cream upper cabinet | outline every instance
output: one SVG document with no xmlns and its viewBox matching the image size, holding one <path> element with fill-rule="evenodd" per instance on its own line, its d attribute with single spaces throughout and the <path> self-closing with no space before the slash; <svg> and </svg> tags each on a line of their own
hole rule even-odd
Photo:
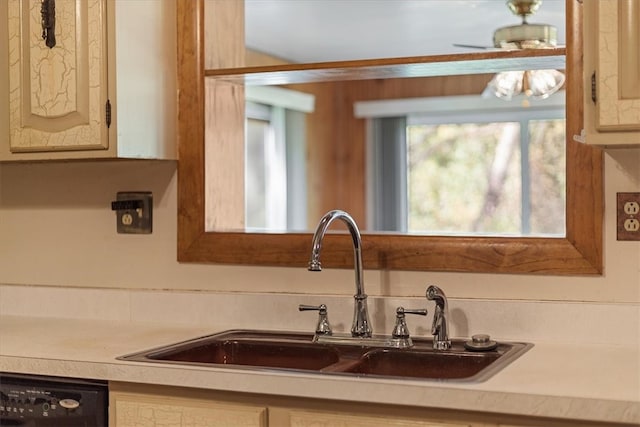
<svg viewBox="0 0 640 427">
<path fill-rule="evenodd" d="M 608 145 L 640 145 L 640 0 L 584 0 L 584 32 L 585 90 L 584 94 L 585 112 L 585 140 L 587 144 Z"/>
<path fill-rule="evenodd" d="M 55 38 L 49 31 L 49 43 L 45 43 L 46 35 L 41 22 L 47 18 L 41 18 L 43 6 L 40 1 L 21 1 L 9 0 L 8 4 L 9 54 L 9 95 L 10 151 L 15 152 L 103 148 L 108 147 L 107 128 L 105 121 L 105 109 L 108 98 L 106 80 L 107 73 L 105 4 L 98 1 L 73 2 L 67 1 L 58 2 L 49 19 L 56 24 Z"/>
<path fill-rule="evenodd" d="M 29 160 L 91 158 L 134 158 L 173 159 L 177 158 L 175 141 L 176 67 L 176 18 L 175 1 L 113 0 L 44 1 L 40 0 L 8 0 L 0 3 L 0 22 L 4 22 L 0 55 L 0 128 L 0 160 Z"/>
</svg>

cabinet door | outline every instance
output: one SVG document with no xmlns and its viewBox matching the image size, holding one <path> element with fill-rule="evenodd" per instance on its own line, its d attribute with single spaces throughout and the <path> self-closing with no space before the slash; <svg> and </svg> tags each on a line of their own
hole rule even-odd
<svg viewBox="0 0 640 427">
<path fill-rule="evenodd" d="M 47 44 L 43 38 L 43 23 L 46 2 L 39 0 L 8 0 L 9 68 L 9 108 L 10 152 L 104 149 L 108 147 L 108 135 L 105 120 L 107 99 L 106 22 L 106 0 L 58 1 L 47 16 L 54 25 L 50 31 L 55 35 L 55 46 L 51 35 Z"/>
<path fill-rule="evenodd" d="M 289 413 L 291 427 L 479 427 L 479 424 L 449 422 L 409 419 L 397 414 L 391 415 L 388 417 L 377 417 L 357 415 L 352 415 L 299 411 L 294 410 Z"/>
<path fill-rule="evenodd" d="M 591 80 L 585 83 L 585 128 L 587 132 L 586 143 L 616 145 L 624 145 L 629 144 L 640 145 L 640 0 L 591 0 L 585 2 L 584 18 L 585 56 L 585 78 Z"/>
<path fill-rule="evenodd" d="M 168 427 L 226 427 L 230 426 L 245 427 L 267 427 L 267 409 L 264 407 L 248 405 L 236 405 L 220 404 L 205 400 L 154 396 L 130 393 L 123 393 L 115 392 L 110 395 L 111 416 L 110 425 L 114 427 L 135 427 L 142 426 L 153 427 L 157 426 Z"/>
</svg>

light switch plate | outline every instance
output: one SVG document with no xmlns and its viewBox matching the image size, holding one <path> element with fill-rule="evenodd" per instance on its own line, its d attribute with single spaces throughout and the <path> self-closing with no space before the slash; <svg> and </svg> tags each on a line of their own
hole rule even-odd
<svg viewBox="0 0 640 427">
<path fill-rule="evenodd" d="M 133 202 L 140 201 L 139 207 L 129 207 L 122 209 L 116 209 L 117 227 L 117 233 L 122 234 L 152 234 L 152 228 L 153 198 L 151 192 L 118 192 L 116 198 L 117 202 L 124 202 L 129 201 Z"/>
</svg>

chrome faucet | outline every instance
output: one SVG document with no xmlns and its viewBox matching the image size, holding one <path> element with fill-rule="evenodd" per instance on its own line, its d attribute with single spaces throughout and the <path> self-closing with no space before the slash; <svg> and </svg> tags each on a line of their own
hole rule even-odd
<svg viewBox="0 0 640 427">
<path fill-rule="evenodd" d="M 299 306 L 299 311 L 311 311 L 311 310 L 319 312 L 318 320 L 315 332 L 316 336 L 327 335 L 325 336 L 330 336 L 333 334 L 331 326 L 328 317 L 328 312 L 327 307 L 324 303 L 317 306 L 301 304 Z"/>
<path fill-rule="evenodd" d="M 434 336 L 433 341 L 433 348 L 437 350 L 445 350 L 451 348 L 451 343 L 448 330 L 448 306 L 447 299 L 443 291 L 439 287 L 432 285 L 426 289 L 426 297 L 428 300 L 435 301 L 436 305 L 434 313 L 431 333 Z"/>
<path fill-rule="evenodd" d="M 317 226 L 313 237 L 312 244 L 311 258 L 308 265 L 308 271 L 321 271 L 320 253 L 324 236 L 329 226 L 335 219 L 339 219 L 345 222 L 351 235 L 354 252 L 355 283 L 356 289 L 356 293 L 354 296 L 354 315 L 351 333 L 352 337 L 371 337 L 372 335 L 367 305 L 367 296 L 364 290 L 362 257 L 361 248 L 361 238 L 359 230 L 353 218 L 346 212 L 339 210 L 332 210 L 323 216 Z"/>
<path fill-rule="evenodd" d="M 427 309 L 406 309 L 403 307 L 398 307 L 396 310 L 396 323 L 393 330 L 390 343 L 397 348 L 409 348 L 413 347 L 413 342 L 410 336 L 409 329 L 406 323 L 405 316 L 407 314 L 413 314 L 425 316 L 427 315 Z"/>
</svg>

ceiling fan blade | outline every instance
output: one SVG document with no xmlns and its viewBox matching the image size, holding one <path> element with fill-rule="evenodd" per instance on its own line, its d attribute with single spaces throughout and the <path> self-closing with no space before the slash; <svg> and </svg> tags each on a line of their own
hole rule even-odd
<svg viewBox="0 0 640 427">
<path fill-rule="evenodd" d="M 475 49 L 481 49 L 485 50 L 490 49 L 496 49 L 492 46 L 483 46 L 477 45 L 463 44 L 453 43 L 453 46 L 457 47 Z"/>
</svg>

